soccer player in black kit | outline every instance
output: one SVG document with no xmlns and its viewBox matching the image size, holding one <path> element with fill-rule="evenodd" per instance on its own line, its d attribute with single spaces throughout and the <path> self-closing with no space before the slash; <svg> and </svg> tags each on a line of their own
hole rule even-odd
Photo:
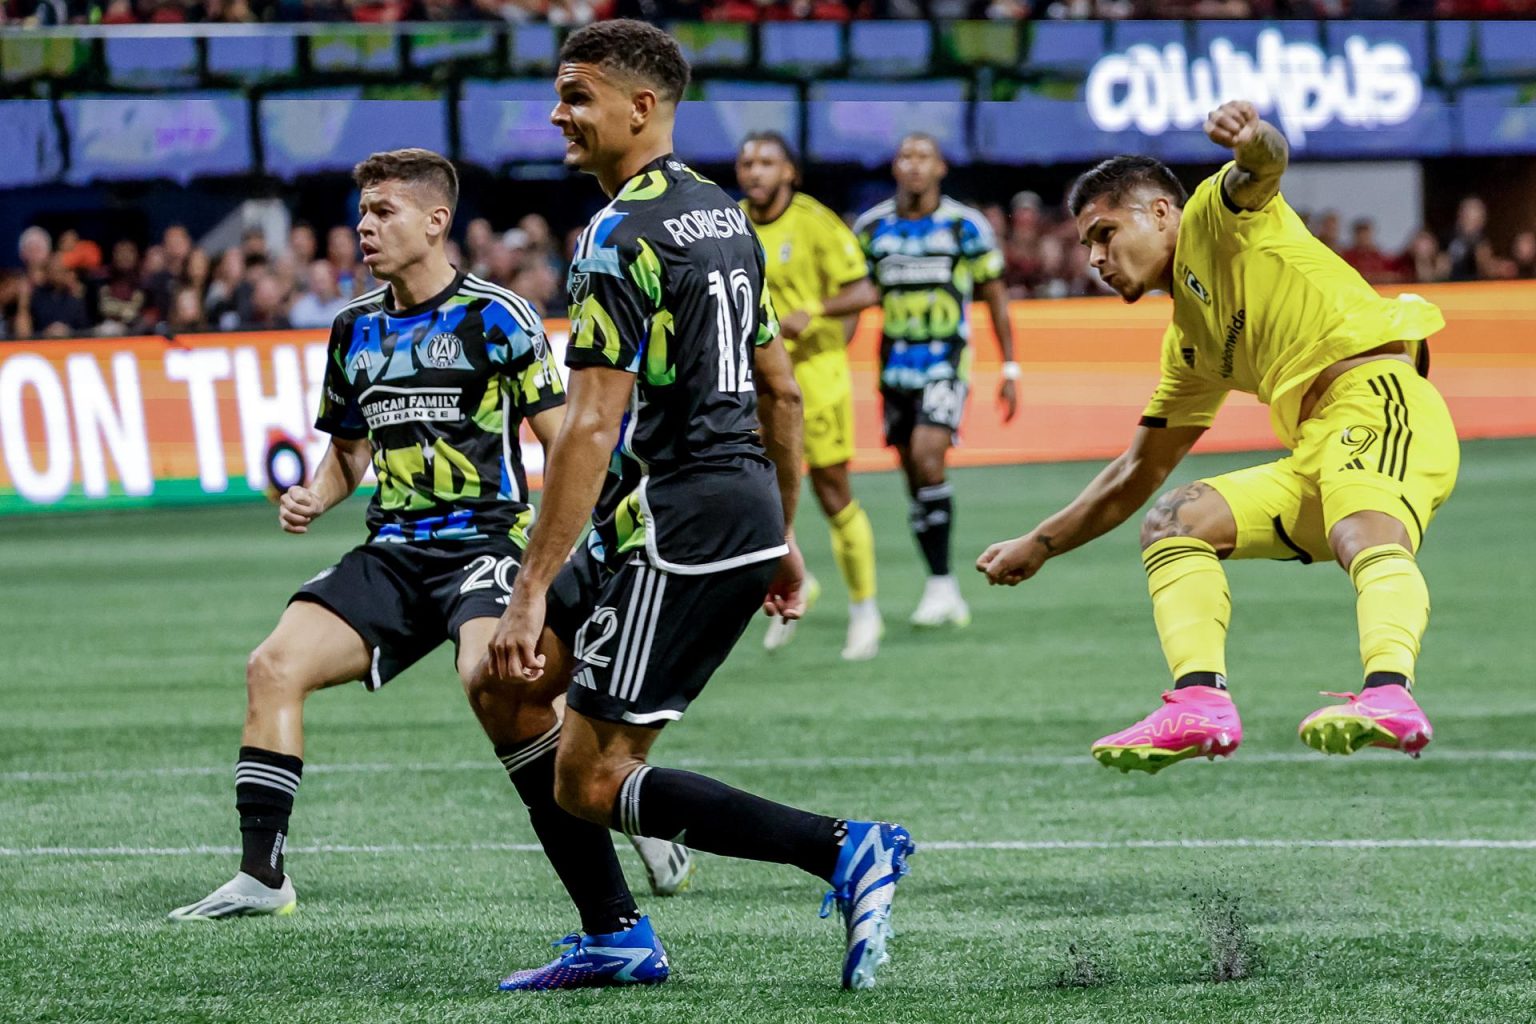
<svg viewBox="0 0 1536 1024">
<path fill-rule="evenodd" d="M 452 163 L 424 149 L 376 153 L 353 172 L 361 192 L 358 231 L 364 261 L 383 284 L 344 308 L 333 323 L 316 427 L 333 438 L 309 485 L 292 487 L 280 498 L 280 525 L 294 535 L 355 491 L 371 462 L 379 482 L 367 514 L 368 540 L 300 587 L 274 630 L 251 655 L 246 670 L 248 708 L 234 779 L 243 846 L 240 872 L 205 898 L 170 912 L 179 921 L 289 914 L 297 905 L 294 885 L 284 871 L 284 850 L 303 767 L 303 706 L 310 693 L 356 679 L 373 692 L 448 639 L 456 644 L 458 668 L 482 725 L 500 752 L 521 738 L 525 727 L 503 690 L 526 684 L 485 680 L 485 652 L 511 588 L 534 515 L 520 458 L 519 425 L 526 420 L 546 447 L 560 424 L 565 393 L 537 315 L 525 299 L 452 267 L 444 248 L 459 190 Z M 562 812 L 547 797 L 529 807 L 536 831 L 556 843 L 567 832 L 590 837 L 594 829 Z M 640 851 L 652 873 L 665 871 L 671 844 Z"/>
<path fill-rule="evenodd" d="M 758 611 L 798 616 L 804 567 L 790 529 L 800 482 L 800 394 L 765 290 L 762 248 L 738 204 L 671 154 L 674 114 L 688 82 L 689 68 L 672 38 L 646 23 L 622 20 L 596 23 L 569 36 L 561 52 L 552 120 L 567 139 L 566 163 L 595 176 L 612 201 L 593 218 L 580 239 L 567 283 L 572 303 L 567 417 L 550 449 L 540 519 L 489 653 L 494 673 L 502 678 L 570 678 L 564 721 L 556 724 L 555 795 L 561 808 L 594 824 L 729 856 L 796 865 L 829 883 L 848 930 L 842 975 L 844 987 L 869 988 L 885 955 L 891 900 L 914 844 L 900 826 L 822 816 L 779 805 L 699 775 L 647 764 L 648 751 L 664 725 L 680 718 Z M 610 931 L 569 936 L 570 948 L 553 963 L 507 977 L 503 989 L 541 989 L 665 980 L 668 961 L 648 921 L 635 911 Z M 590 516 L 594 528 L 568 564 L 566 559 Z"/>
</svg>

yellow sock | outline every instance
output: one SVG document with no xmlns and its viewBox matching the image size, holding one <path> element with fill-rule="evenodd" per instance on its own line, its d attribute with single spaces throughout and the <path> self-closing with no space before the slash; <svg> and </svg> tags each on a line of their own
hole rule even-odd
<svg viewBox="0 0 1536 1024">
<path fill-rule="evenodd" d="M 851 603 L 857 603 L 876 596 L 876 581 L 874 536 L 869 518 L 857 500 L 853 500 L 829 520 L 833 554 L 849 593 Z"/>
<path fill-rule="evenodd" d="M 1230 598 L 1225 574 L 1213 547 L 1205 541 L 1189 537 L 1173 537 L 1156 541 L 1141 554 L 1147 572 L 1155 622 L 1165 657 L 1175 681 L 1190 672 L 1212 672 L 1225 677 L 1225 640 L 1230 617 Z"/>
<path fill-rule="evenodd" d="M 1412 680 L 1423 634 L 1427 626 L 1429 614 L 1429 597 L 1426 585 L 1412 553 L 1397 543 L 1370 547 L 1360 552 L 1351 563 L 1349 573 L 1357 593 L 1357 617 L 1362 661 L 1367 675 L 1376 672 L 1394 672 Z"/>
</svg>

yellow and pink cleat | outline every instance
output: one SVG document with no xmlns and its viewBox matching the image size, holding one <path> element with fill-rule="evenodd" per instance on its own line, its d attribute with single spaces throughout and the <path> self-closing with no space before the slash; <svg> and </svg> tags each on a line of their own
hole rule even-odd
<svg viewBox="0 0 1536 1024">
<path fill-rule="evenodd" d="M 1386 685 L 1368 688 L 1359 694 L 1324 692 L 1324 695 L 1345 699 L 1348 703 L 1325 707 L 1308 716 L 1299 726 L 1299 736 L 1308 746 L 1328 754 L 1349 755 L 1369 746 L 1400 750 L 1416 758 L 1433 737 L 1432 726 L 1406 686 Z"/>
<path fill-rule="evenodd" d="M 1227 691 L 1216 687 L 1190 686 L 1162 694 L 1163 706 L 1131 727 L 1098 740 L 1091 747 L 1092 756 L 1106 767 L 1119 768 L 1124 774 L 1134 769 L 1152 774 L 1171 764 L 1193 757 L 1229 756 L 1242 741 L 1242 726 L 1236 707 Z"/>
</svg>

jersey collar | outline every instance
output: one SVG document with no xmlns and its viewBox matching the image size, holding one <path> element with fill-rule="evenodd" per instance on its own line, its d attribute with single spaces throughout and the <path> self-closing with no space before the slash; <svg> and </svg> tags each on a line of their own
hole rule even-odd
<svg viewBox="0 0 1536 1024">
<path fill-rule="evenodd" d="M 461 289 L 467 274 L 464 270 L 457 270 L 454 278 L 443 290 L 434 296 L 406 309 L 398 310 L 391 308 L 389 304 L 392 296 L 392 290 L 386 290 L 383 308 L 384 315 L 394 318 L 405 319 L 415 317 L 440 306 Z"/>
</svg>

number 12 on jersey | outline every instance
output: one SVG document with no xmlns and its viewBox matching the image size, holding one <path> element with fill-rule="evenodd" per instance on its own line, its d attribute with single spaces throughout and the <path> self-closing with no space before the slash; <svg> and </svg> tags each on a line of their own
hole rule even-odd
<svg viewBox="0 0 1536 1024">
<path fill-rule="evenodd" d="M 752 391 L 753 317 L 754 296 L 749 275 L 743 268 L 737 268 L 730 271 L 729 282 L 721 271 L 711 271 L 708 276 L 710 295 L 715 299 L 719 365 L 718 390 L 729 393 Z"/>
</svg>

